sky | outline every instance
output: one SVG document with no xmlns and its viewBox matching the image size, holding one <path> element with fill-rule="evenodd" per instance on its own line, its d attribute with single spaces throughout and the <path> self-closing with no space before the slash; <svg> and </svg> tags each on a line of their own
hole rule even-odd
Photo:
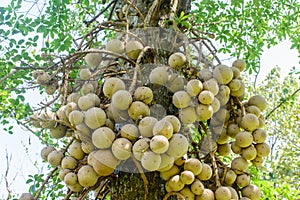
<svg viewBox="0 0 300 200">
<path fill-rule="evenodd" d="M 11 189 L 13 193 L 18 193 L 27 192 L 29 186 L 25 184 L 26 180 L 28 179 L 28 175 L 46 172 L 46 165 L 42 163 L 42 159 L 40 157 L 40 151 L 43 147 L 35 136 L 31 133 L 23 129 L 17 125 L 15 125 L 13 130 L 14 134 L 10 135 L 2 131 L 2 127 L 0 125 L 0 132 L 1 136 L 0 143 L 0 159 L 1 163 L 0 168 L 0 199 L 6 198 L 7 194 L 4 176 L 7 170 L 6 157 L 6 151 L 8 152 L 8 156 L 11 157 L 11 161 L 9 165 L 8 180 Z M 273 67 L 278 66 L 282 68 L 282 77 L 286 76 L 293 66 L 298 66 L 299 70 L 299 60 L 297 50 L 290 50 L 291 43 L 288 41 L 284 41 L 279 44 L 269 49 L 265 48 L 261 58 L 261 70 L 258 76 L 258 82 L 259 84 Z M 26 94 L 26 98 L 30 103 L 32 105 L 39 103 L 38 99 L 32 97 L 32 93 L 30 94 Z M 4 6 L 2 0 L 0 6 Z"/>
</svg>

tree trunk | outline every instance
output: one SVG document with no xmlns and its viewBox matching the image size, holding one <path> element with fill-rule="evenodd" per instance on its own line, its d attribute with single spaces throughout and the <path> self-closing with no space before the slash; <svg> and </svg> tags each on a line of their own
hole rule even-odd
<svg viewBox="0 0 300 200">
<path fill-rule="evenodd" d="M 111 179 L 109 187 L 110 187 L 110 194 L 111 200 L 162 200 L 166 194 L 165 187 L 165 181 L 161 179 L 159 172 L 150 172 L 140 173 L 132 159 L 128 159 L 117 171 L 115 177 Z M 164 21 L 168 20 L 171 12 L 172 3 L 177 4 L 176 11 L 176 15 L 179 15 L 181 12 L 188 13 L 190 9 L 191 0 L 153 0 L 138 0 L 132 1 L 146 19 L 142 22 L 141 16 L 134 8 L 130 7 L 127 19 L 130 24 L 130 29 L 133 29 L 145 27 L 144 24 L 146 20 L 148 24 L 147 27 L 161 27 L 161 24 L 166 25 L 162 28 L 167 28 L 169 24 L 166 24 Z M 159 59 L 154 63 L 159 63 L 166 64 L 169 54 L 160 54 L 159 56 L 155 55 L 156 59 Z M 128 1 L 123 0 L 118 2 L 116 8 L 119 12 L 123 10 L 124 12 Z M 161 95 L 158 101 L 163 102 L 165 98 L 165 95 Z M 167 199 L 176 199 L 174 196 Z M 157 88 L 153 91 L 158 91 Z M 151 61 L 151 58 L 147 59 Z"/>
</svg>

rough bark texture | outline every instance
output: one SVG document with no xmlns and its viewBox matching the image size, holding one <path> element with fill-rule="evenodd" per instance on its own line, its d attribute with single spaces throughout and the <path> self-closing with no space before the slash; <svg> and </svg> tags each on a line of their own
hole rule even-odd
<svg viewBox="0 0 300 200">
<path fill-rule="evenodd" d="M 159 172 L 147 172 L 143 174 L 137 173 L 139 171 L 133 161 L 130 159 L 116 172 L 116 176 L 111 180 L 110 185 L 110 195 L 112 200 L 162 200 L 166 193 L 164 188 L 165 182 L 161 178 Z M 190 9 L 191 0 L 180 0 L 176 1 L 168 0 L 137 0 L 135 1 L 131 1 L 141 12 L 146 19 L 144 20 L 148 20 L 147 16 L 150 17 L 149 26 L 147 27 L 158 27 L 161 22 L 165 20 L 169 20 L 169 16 L 171 12 L 172 3 L 177 2 L 178 4 L 176 12 L 177 15 L 181 13 L 181 11 L 188 13 Z M 131 7 L 128 11 L 128 22 L 130 22 L 130 29 L 137 28 L 144 22 L 141 18 L 139 14 Z M 158 95 L 162 98 L 156 101 L 161 101 L 161 105 L 165 99 L 168 99 L 167 94 L 164 89 L 159 89 L 157 88 L 153 90 L 158 92 L 156 93 L 164 93 L 166 94 Z M 159 55 L 155 63 L 159 63 L 160 60 L 162 63 L 166 63 L 168 52 L 164 55 Z M 123 5 L 128 5 L 126 0 L 120 0 L 116 8 L 120 10 L 125 6 Z M 148 182 L 147 186 L 143 178 L 146 178 Z M 170 197 L 169 200 L 177 198 L 174 197 Z M 168 23 L 164 28 L 168 28 Z M 156 6 L 153 2 L 157 2 Z M 131 173 L 134 171 L 136 173 Z"/>
</svg>

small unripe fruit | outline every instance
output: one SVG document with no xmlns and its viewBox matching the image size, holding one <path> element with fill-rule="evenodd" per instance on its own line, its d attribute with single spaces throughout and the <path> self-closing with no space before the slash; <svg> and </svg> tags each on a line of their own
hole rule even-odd
<svg viewBox="0 0 300 200">
<path fill-rule="evenodd" d="M 97 183 L 98 177 L 97 173 L 94 170 L 90 165 L 83 165 L 79 170 L 77 175 L 78 177 L 78 183 L 84 187 L 86 188 L 94 186 Z"/>
<path fill-rule="evenodd" d="M 91 77 L 91 71 L 88 69 L 81 69 L 79 73 L 81 74 L 79 74 L 80 78 L 80 79 L 85 80 L 89 80 Z"/>
<path fill-rule="evenodd" d="M 194 172 L 192 173 L 196 176 L 200 174 L 202 170 L 202 165 L 199 159 L 194 158 L 190 158 L 186 160 L 184 164 L 184 170 L 188 170 L 192 172 Z"/>
<path fill-rule="evenodd" d="M 125 138 L 117 138 L 112 144 L 112 152 L 115 157 L 120 160 L 125 160 L 129 158 L 131 154 L 132 143 L 127 139 Z"/>
<path fill-rule="evenodd" d="M 195 96 L 194 97 L 199 95 L 199 93 L 203 90 L 203 86 L 201 81 L 197 79 L 193 79 L 191 80 L 187 83 L 186 88 L 187 93 L 191 96 Z"/>
<path fill-rule="evenodd" d="M 154 125 L 159 121 L 157 119 L 153 117 L 147 116 L 148 117 L 144 117 L 139 123 L 138 128 L 140 132 L 141 136 L 145 137 L 143 138 L 152 137 L 153 135 L 153 129 Z"/>
<path fill-rule="evenodd" d="M 215 199 L 218 200 L 230 200 L 231 198 L 231 193 L 229 189 L 227 187 L 221 186 L 220 188 L 219 186 L 215 192 Z"/>
<path fill-rule="evenodd" d="M 113 94 L 111 102 L 114 107 L 120 110 L 127 110 L 132 102 L 132 100 L 133 100 L 131 95 L 128 91 L 124 90 L 118 90 Z"/>
<path fill-rule="evenodd" d="M 240 70 L 241 71 L 243 71 L 244 70 L 246 66 L 246 62 L 245 61 L 241 59 L 239 59 L 235 60 L 232 64 L 232 67 L 234 67 Z"/>
<path fill-rule="evenodd" d="M 74 185 L 78 183 L 78 179 L 76 174 L 74 172 L 71 172 L 67 173 L 64 177 L 64 182 L 69 186 L 70 186 Z"/>
<path fill-rule="evenodd" d="M 144 138 L 137 140 L 134 144 L 132 148 L 132 151 L 134 156 L 137 160 L 141 161 L 142 156 L 144 152 L 148 151 L 150 147 L 150 139 L 148 138 Z"/>
<path fill-rule="evenodd" d="M 208 180 L 212 177 L 213 171 L 212 173 L 212 169 L 208 164 L 204 163 L 200 163 L 202 164 L 202 169 L 200 173 L 200 174 L 197 175 L 197 178 L 202 181 L 204 181 Z"/>
<path fill-rule="evenodd" d="M 179 52 L 175 52 L 177 53 L 174 53 L 169 57 L 168 62 L 169 66 L 177 70 L 181 69 L 186 62 L 187 61 L 186 57 L 183 53 Z"/>
<path fill-rule="evenodd" d="M 213 77 L 219 82 L 217 83 L 223 84 L 227 84 L 231 81 L 233 77 L 233 73 L 230 67 L 229 67 L 225 65 L 218 65 L 218 66 L 214 68 L 213 73 Z"/>
<path fill-rule="evenodd" d="M 167 138 L 165 136 L 161 135 L 156 135 L 151 139 L 150 143 L 150 147 L 153 152 L 159 154 L 165 153 L 168 150 L 169 146 L 169 142 Z"/>
<path fill-rule="evenodd" d="M 146 104 L 148 104 L 152 102 L 153 98 L 153 94 L 152 90 L 148 87 L 141 86 L 143 87 L 139 87 L 135 90 L 134 95 L 135 100 L 141 101 L 145 103 Z"/>
<path fill-rule="evenodd" d="M 177 158 L 186 154 L 188 149 L 189 143 L 187 139 L 184 135 L 177 133 L 178 134 L 173 134 L 172 138 L 169 141 L 169 149 L 167 150 L 167 154 L 174 157 L 175 158 Z M 178 148 L 179 147 L 181 148 Z"/>
<path fill-rule="evenodd" d="M 106 80 L 105 81 L 103 85 L 103 92 L 106 97 L 111 98 L 112 98 L 113 95 L 116 91 L 121 90 L 125 90 L 125 84 L 121 79 L 113 77 L 110 78 Z"/>
<path fill-rule="evenodd" d="M 143 49 L 143 45 L 138 41 L 131 41 L 127 42 L 125 47 L 126 55 L 130 58 L 134 60 L 136 60 L 138 57 L 140 53 Z"/>
<path fill-rule="evenodd" d="M 170 139 L 172 137 L 173 133 L 173 128 L 172 123 L 167 120 L 163 119 L 157 122 L 156 123 L 153 127 L 153 133 L 154 137 L 156 135 L 162 135 L 168 139 Z"/>
<path fill-rule="evenodd" d="M 87 53 L 84 58 L 88 66 L 93 68 L 98 67 L 102 60 L 102 55 L 99 53 Z M 96 51 L 99 49 L 89 49 L 92 51 Z"/>
<path fill-rule="evenodd" d="M 50 153 L 55 150 L 55 148 L 51 146 L 48 146 L 44 147 L 41 151 L 41 156 L 43 160 L 47 161 L 47 158 Z"/>
<path fill-rule="evenodd" d="M 49 154 L 47 158 L 48 161 L 50 165 L 55 166 L 55 167 L 60 165 L 61 161 L 62 160 L 64 156 L 62 152 L 60 151 L 55 150 L 50 153 Z"/>
<path fill-rule="evenodd" d="M 66 156 L 68 157 L 64 157 L 61 162 L 61 167 L 64 169 L 75 169 L 77 165 L 77 160 L 71 156 Z"/>
</svg>

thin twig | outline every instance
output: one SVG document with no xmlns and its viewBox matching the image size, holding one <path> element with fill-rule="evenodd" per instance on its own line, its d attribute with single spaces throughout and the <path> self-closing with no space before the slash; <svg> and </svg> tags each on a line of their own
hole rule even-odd
<svg viewBox="0 0 300 200">
<path fill-rule="evenodd" d="M 141 19 L 141 21 L 144 21 L 145 20 L 144 16 L 141 12 L 131 1 L 127 0 L 124 1 L 128 4 L 130 5 L 128 6 L 130 6 L 135 10 L 136 10 L 139 15 Z"/>
<path fill-rule="evenodd" d="M 144 183 L 145 190 L 145 194 L 144 199 L 147 200 L 148 191 L 148 187 L 149 183 L 140 164 L 135 158 L 132 153 L 131 156 L 131 157 L 135 164 L 139 172 Z"/>
<path fill-rule="evenodd" d="M 150 26 L 150 22 L 152 18 L 154 10 L 155 10 L 158 5 L 159 1 L 160 0 L 156 0 L 152 3 L 151 7 L 150 7 L 148 12 L 144 21 L 144 26 L 145 28 Z"/>
<path fill-rule="evenodd" d="M 39 197 L 43 189 L 53 175 L 58 169 L 58 167 L 55 167 L 49 174 L 40 187 L 34 198 L 34 200 L 37 200 Z"/>
</svg>

